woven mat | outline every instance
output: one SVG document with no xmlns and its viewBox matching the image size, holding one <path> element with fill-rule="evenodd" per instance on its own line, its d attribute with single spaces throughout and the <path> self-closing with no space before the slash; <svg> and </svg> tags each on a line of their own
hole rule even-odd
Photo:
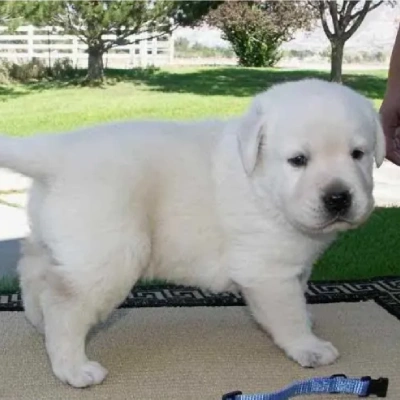
<svg viewBox="0 0 400 400">
<path fill-rule="evenodd" d="M 374 301 L 352 303 L 316 304 L 311 306 L 316 318 L 316 332 L 324 338 L 332 341 L 341 353 L 341 357 L 334 365 L 315 369 L 304 369 L 289 360 L 272 343 L 269 337 L 254 323 L 245 307 L 178 307 L 126 308 L 117 310 L 106 324 L 97 328 L 90 336 L 88 342 L 88 356 L 102 363 L 111 372 L 102 385 L 88 389 L 73 389 L 57 381 L 51 373 L 42 338 L 25 320 L 23 313 L 5 311 L 0 313 L 0 399 L 15 400 L 90 400 L 120 399 L 161 400 L 219 400 L 224 393 L 239 389 L 246 393 L 272 391 L 280 389 L 294 381 L 314 376 L 327 376 L 338 373 L 357 377 L 367 375 L 374 377 L 384 376 L 390 378 L 388 399 L 400 400 L 400 321 Z M 310 397 L 320 400 L 353 400 L 355 396 L 323 395 Z"/>
</svg>

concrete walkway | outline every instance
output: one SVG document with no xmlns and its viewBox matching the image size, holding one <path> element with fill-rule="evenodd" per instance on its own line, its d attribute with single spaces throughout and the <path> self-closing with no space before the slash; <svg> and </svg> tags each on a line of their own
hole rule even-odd
<svg viewBox="0 0 400 400">
<path fill-rule="evenodd" d="M 15 264 L 18 254 L 18 240 L 25 237 L 29 231 L 25 210 L 26 206 L 26 193 L 1 194 L 1 192 L 20 191 L 25 191 L 30 183 L 29 179 L 5 170 L 0 170 L 0 277 L 4 275 L 9 275 L 15 273 Z M 389 162 L 384 162 L 381 168 L 375 169 L 374 173 L 375 185 L 374 195 L 376 200 L 376 205 L 382 207 L 400 206 L 400 168 Z M 5 205 L 8 203 L 12 205 Z"/>
</svg>

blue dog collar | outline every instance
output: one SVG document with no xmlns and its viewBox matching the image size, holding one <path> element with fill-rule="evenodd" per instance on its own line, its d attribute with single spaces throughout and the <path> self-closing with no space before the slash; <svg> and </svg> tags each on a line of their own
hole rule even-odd
<svg viewBox="0 0 400 400">
<path fill-rule="evenodd" d="M 360 378 L 349 378 L 345 375 L 340 374 L 329 377 L 317 377 L 302 381 L 296 382 L 281 390 L 273 393 L 245 394 L 239 391 L 228 393 L 223 396 L 221 400 L 286 400 L 294 397 L 315 394 L 353 394 L 362 397 L 367 397 L 374 394 L 378 397 L 386 397 L 389 380 L 386 378 L 380 378 L 375 380 L 368 376 Z"/>
</svg>

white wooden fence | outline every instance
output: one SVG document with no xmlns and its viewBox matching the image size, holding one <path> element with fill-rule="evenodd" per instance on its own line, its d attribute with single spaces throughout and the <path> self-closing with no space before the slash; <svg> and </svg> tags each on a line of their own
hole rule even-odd
<svg viewBox="0 0 400 400">
<path fill-rule="evenodd" d="M 46 64 L 51 66 L 55 60 L 68 58 L 76 67 L 87 67 L 87 45 L 81 41 L 78 37 L 70 35 L 61 35 L 62 31 L 53 27 L 36 28 L 32 26 L 22 26 L 14 33 L 8 32 L 6 27 L 0 27 L 0 59 L 6 59 L 15 62 L 27 61 L 36 58 L 42 59 Z M 111 68 L 125 68 L 167 65 L 173 63 L 174 52 L 173 35 L 165 35 L 157 38 L 149 39 L 147 35 L 143 36 L 132 37 L 128 38 L 133 44 L 115 47 L 107 52 L 103 58 L 105 66 Z M 112 35 L 105 35 L 105 39 L 114 37 Z"/>
</svg>

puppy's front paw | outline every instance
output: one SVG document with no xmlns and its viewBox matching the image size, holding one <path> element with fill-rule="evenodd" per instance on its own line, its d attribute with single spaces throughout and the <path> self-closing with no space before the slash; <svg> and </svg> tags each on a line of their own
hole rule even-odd
<svg viewBox="0 0 400 400">
<path fill-rule="evenodd" d="M 287 355 L 302 366 L 305 367 L 316 367 L 333 363 L 339 357 L 339 352 L 330 342 L 324 341 L 313 335 L 311 335 L 297 340 L 285 348 Z"/>
<path fill-rule="evenodd" d="M 99 384 L 104 380 L 107 375 L 108 371 L 98 363 L 93 361 L 87 361 L 87 362 L 77 366 L 69 366 L 65 365 L 61 366 L 55 366 L 53 370 L 55 374 L 61 381 L 70 385 L 77 388 L 83 388 L 94 385 Z"/>
</svg>

